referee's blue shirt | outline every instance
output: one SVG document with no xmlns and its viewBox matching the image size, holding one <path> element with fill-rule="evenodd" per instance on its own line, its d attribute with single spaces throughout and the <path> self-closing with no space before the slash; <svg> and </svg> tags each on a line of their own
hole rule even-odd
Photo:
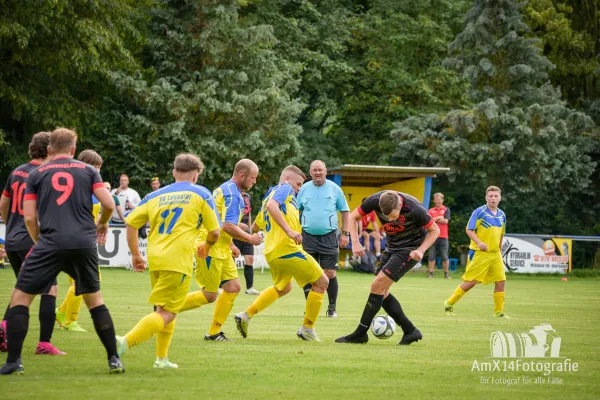
<svg viewBox="0 0 600 400">
<path fill-rule="evenodd" d="M 343 212 L 349 211 L 349 207 L 342 189 L 335 183 L 326 179 L 322 186 L 315 186 L 312 180 L 302 186 L 297 196 L 299 207 L 302 212 L 301 219 L 302 229 L 312 235 L 324 235 L 338 229 L 338 211 Z"/>
</svg>

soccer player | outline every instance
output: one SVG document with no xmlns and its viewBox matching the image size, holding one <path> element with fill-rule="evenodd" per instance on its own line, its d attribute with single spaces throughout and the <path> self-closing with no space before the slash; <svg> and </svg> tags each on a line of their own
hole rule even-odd
<svg viewBox="0 0 600 400">
<path fill-rule="evenodd" d="M 279 185 L 272 187 L 263 200 L 261 209 L 258 214 L 253 227 L 254 232 L 261 229 L 266 233 L 264 255 L 269 265 L 274 285 L 264 290 L 248 308 L 234 317 L 238 329 L 243 338 L 247 338 L 249 322 L 256 314 L 265 309 L 281 297 L 289 293 L 292 289 L 291 279 L 294 278 L 302 289 L 308 284 L 312 285 L 307 298 L 304 319 L 301 327 L 297 332 L 297 336 L 304 340 L 320 341 L 314 330 L 314 326 L 322 306 L 324 294 L 328 285 L 328 278 L 316 260 L 302 248 L 302 230 L 299 220 L 299 209 L 296 196 L 305 179 L 304 173 L 294 165 L 285 168 L 280 175 Z"/>
<path fill-rule="evenodd" d="M 27 230 L 23 214 L 23 203 L 27 178 L 32 171 L 45 162 L 47 155 L 47 149 L 50 137 L 48 132 L 40 132 L 34 135 L 29 145 L 29 154 L 31 161 L 16 168 L 9 176 L 6 186 L 0 199 L 0 211 L 2 218 L 6 223 L 6 250 L 10 263 L 17 278 L 26 256 L 34 244 Z M 50 343 L 54 324 L 57 289 L 56 280 L 40 291 L 41 295 L 39 310 L 40 335 L 35 354 L 62 355 L 66 354 L 55 347 Z M 10 308 L 9 304 L 0 327 L 0 351 L 7 352 L 6 337 L 6 322 Z"/>
<path fill-rule="evenodd" d="M 196 184 L 200 172 L 203 167 L 199 158 L 194 154 L 182 153 L 175 158 L 173 173 L 176 182 L 147 195 L 134 210 L 129 213 L 125 220 L 127 224 L 127 240 L 132 256 L 132 266 L 135 271 L 142 272 L 147 268 L 138 246 L 138 229 L 150 221 L 150 233 L 148 239 L 148 260 L 152 290 L 148 301 L 156 307 L 155 311 L 141 319 L 135 327 L 123 337 L 117 337 L 119 355 L 123 354 L 126 350 L 143 342 L 156 335 L 156 357 L 154 368 L 178 368 L 177 364 L 171 363 L 168 359 L 168 352 L 175 326 L 175 319 L 186 300 L 193 268 L 195 243 L 201 224 L 207 232 L 206 240 L 198 245 L 199 256 L 205 258 L 208 253 L 219 237 L 220 227 L 211 193 L 205 188 Z"/>
<path fill-rule="evenodd" d="M 91 166 L 73 159 L 76 147 L 77 135 L 73 130 L 58 128 L 50 134 L 47 163 L 31 171 L 27 179 L 23 207 L 25 223 L 32 240 L 35 244 L 22 265 L 11 300 L 11 307 L 7 316 L 8 355 L 6 364 L 0 369 L 0 374 L 24 373 L 24 368 L 20 361 L 22 348 L 29 324 L 29 307 L 36 294 L 53 282 L 62 270 L 75 279 L 77 295 L 81 294 L 90 311 L 96 331 L 107 352 L 110 373 L 124 372 L 124 368 L 118 357 L 112 318 L 101 297 L 99 280 L 98 257 L 96 242 L 105 243 L 108 224 L 114 205 L 112 198 L 103 185 L 99 173 Z M 103 209 L 97 225 L 92 218 L 92 193 L 102 203 Z"/>
<path fill-rule="evenodd" d="M 404 193 L 389 190 L 379 192 L 370 196 L 356 209 L 351 213 L 351 221 L 357 221 L 372 211 L 375 212 L 387 235 L 386 249 L 382 255 L 376 277 L 371 285 L 371 292 L 369 296 L 358 326 L 354 332 L 346 336 L 335 339 L 339 343 L 368 343 L 368 337 L 367 332 L 372 321 L 382 307 L 387 313 L 402 329 L 404 334 L 399 344 L 407 345 L 422 339 L 423 335 L 406 316 L 399 302 L 389 291 L 392 285 L 400 279 L 422 259 L 424 253 L 435 241 L 439 234 L 439 228 L 428 214 L 426 209 L 413 197 Z M 361 256 L 365 253 L 359 241 L 356 223 L 350 224 L 353 252 L 355 256 Z"/>
<path fill-rule="evenodd" d="M 501 252 L 502 240 L 505 233 L 506 217 L 503 211 L 498 208 L 501 198 L 501 189 L 495 186 L 489 186 L 486 191 L 486 205 L 477 208 L 472 214 L 465 231 L 471 240 L 466 270 L 461 278 L 463 282 L 458 286 L 450 298 L 444 302 L 444 306 L 446 315 L 454 316 L 454 305 L 472 288 L 479 282 L 486 284 L 495 282 L 494 295 L 494 317 L 507 317 L 504 313 L 505 283 L 506 277 Z"/>
<path fill-rule="evenodd" d="M 244 275 L 246 283 L 246 287 L 245 294 L 250 295 L 257 295 L 261 293 L 253 287 L 254 278 L 254 271 L 253 267 L 254 257 L 254 245 L 245 241 L 234 239 L 233 242 L 234 246 L 238 248 L 242 256 L 244 256 Z M 244 205 L 240 227 L 246 232 L 251 233 L 252 219 L 251 197 L 247 192 L 243 191 L 242 196 L 244 200 Z"/>
<path fill-rule="evenodd" d="M 75 280 L 69 276 L 70 287 L 60 307 L 56 309 L 56 320 L 62 329 L 72 332 L 87 332 L 84 328 L 79 325 L 77 321 L 82 301 L 82 296 L 76 296 Z M 78 155 L 78 160 L 90 165 L 94 167 L 99 173 L 101 168 L 103 161 L 99 154 L 92 150 L 84 150 Z M 99 200 L 92 194 L 92 207 L 91 211 L 94 222 L 97 222 L 101 207 Z"/>
<path fill-rule="evenodd" d="M 216 300 L 212 323 L 204 339 L 210 341 L 229 341 L 221 329 L 232 308 L 234 301 L 240 290 L 240 283 L 236 266 L 233 257 L 239 256 L 239 250 L 233 244 L 233 238 L 239 239 L 255 245 L 262 243 L 262 235 L 245 233 L 239 226 L 243 212 L 244 202 L 240 191 L 249 191 L 255 183 L 259 170 L 255 163 L 248 159 L 242 159 L 236 163 L 232 178 L 217 188 L 213 193 L 217 212 L 222 224 L 221 236 L 209 253 L 209 257 L 196 259 L 196 279 L 201 290 L 187 294 L 187 299 L 182 311 L 200 307 Z M 202 229 L 196 243 L 206 241 L 207 229 Z M 223 287 L 223 292 L 217 298 L 219 287 Z"/>
</svg>

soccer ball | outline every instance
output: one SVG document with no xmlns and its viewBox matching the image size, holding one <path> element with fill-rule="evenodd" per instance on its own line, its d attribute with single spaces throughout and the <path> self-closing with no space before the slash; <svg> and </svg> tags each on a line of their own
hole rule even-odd
<svg viewBox="0 0 600 400">
<path fill-rule="evenodd" d="M 395 332 L 396 328 L 396 324 L 393 319 L 386 315 L 381 315 L 374 318 L 371 324 L 371 331 L 376 338 L 383 339 L 387 339 L 391 337 Z"/>
</svg>

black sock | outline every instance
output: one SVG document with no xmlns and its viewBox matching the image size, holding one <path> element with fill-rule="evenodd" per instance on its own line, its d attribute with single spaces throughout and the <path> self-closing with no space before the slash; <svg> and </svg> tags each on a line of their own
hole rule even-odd
<svg viewBox="0 0 600 400">
<path fill-rule="evenodd" d="M 113 322 L 108 309 L 104 304 L 103 304 L 90 310 L 90 313 L 93 320 L 95 329 L 107 352 L 108 360 L 113 356 L 118 356 L 116 346 L 115 332 Z"/>
<path fill-rule="evenodd" d="M 336 305 L 338 293 L 338 282 L 337 277 L 334 277 L 329 279 L 329 285 L 327 289 L 327 292 L 329 301 L 329 305 Z"/>
<path fill-rule="evenodd" d="M 246 283 L 246 288 L 249 289 L 253 287 L 254 272 L 253 267 L 252 265 L 244 265 L 244 275 Z"/>
<path fill-rule="evenodd" d="M 7 307 L 4 315 L 3 320 L 7 320 L 8 316 L 8 314 L 10 307 L 10 300 L 9 303 Z"/>
<path fill-rule="evenodd" d="M 55 311 L 56 301 L 56 297 L 51 295 L 42 295 L 40 301 L 39 313 L 40 333 L 39 342 L 50 342 L 52 335 L 56 316 Z"/>
<path fill-rule="evenodd" d="M 390 293 L 383 301 L 382 305 L 384 309 L 389 316 L 393 318 L 396 324 L 400 326 L 405 334 L 411 333 L 415 328 L 415 327 L 405 314 L 398 300 Z"/>
<path fill-rule="evenodd" d="M 308 284 L 306 284 L 303 288 L 304 293 L 306 300 L 311 290 L 312 286 L 310 283 Z"/>
<path fill-rule="evenodd" d="M 362 315 L 360 321 L 360 323 L 355 332 L 359 335 L 362 336 L 366 334 L 369 328 L 372 321 L 377 314 L 381 308 L 383 300 L 383 295 L 379 295 L 372 293 L 370 293 Z"/>
<path fill-rule="evenodd" d="M 29 308 L 25 306 L 20 305 L 10 308 L 7 317 L 7 330 L 8 352 L 7 363 L 11 363 L 15 362 L 20 358 L 24 340 L 27 334 L 29 321 Z"/>
</svg>

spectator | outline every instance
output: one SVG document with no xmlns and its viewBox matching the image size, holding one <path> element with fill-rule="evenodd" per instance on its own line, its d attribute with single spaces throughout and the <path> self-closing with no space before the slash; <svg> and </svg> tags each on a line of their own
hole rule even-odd
<svg viewBox="0 0 600 400">
<path fill-rule="evenodd" d="M 441 258 L 444 271 L 444 279 L 451 279 L 449 273 L 449 261 L 448 256 L 449 244 L 448 225 L 450 218 L 450 209 L 443 204 L 444 200 L 444 195 L 438 192 L 434 194 L 434 201 L 435 207 L 429 209 L 428 213 L 433 219 L 440 229 L 440 234 L 433 245 L 430 247 L 428 259 L 429 263 L 429 271 L 428 278 L 433 278 L 436 261 L 436 256 Z"/>
<path fill-rule="evenodd" d="M 112 194 L 112 197 L 115 203 L 115 210 L 118 214 L 120 216 L 121 220 L 124 220 L 124 216 L 121 204 L 120 203 L 118 196 Z M 110 192 L 111 192 L 111 184 L 108 182 L 104 182 L 104 185 L 106 189 Z"/>
<path fill-rule="evenodd" d="M 341 188 L 333 182 L 326 179 L 327 171 L 324 161 L 316 160 L 310 164 L 310 173 L 312 180 L 302 186 L 297 196 L 299 208 L 301 212 L 302 238 L 303 249 L 318 261 L 329 280 L 329 285 L 327 289 L 329 304 L 326 315 L 332 318 L 337 317 L 336 310 L 336 304 L 338 292 L 338 284 L 336 274 L 339 251 L 338 247 L 345 248 L 349 241 L 349 208 L 344 194 Z M 342 231 L 340 236 L 338 230 L 338 210 L 342 215 Z M 305 296 L 310 293 L 311 284 L 304 286 Z"/>
<path fill-rule="evenodd" d="M 151 181 L 151 187 L 153 192 L 159 189 L 160 189 L 161 185 L 160 181 L 158 177 L 153 177 Z"/>
<path fill-rule="evenodd" d="M 120 186 L 116 189 L 115 189 L 110 193 L 117 196 L 122 207 L 125 215 L 134 208 L 142 201 L 137 191 L 129 187 L 129 177 L 125 174 L 120 175 Z M 124 223 L 123 220 L 116 210 L 113 213 L 112 221 L 119 223 Z"/>
<path fill-rule="evenodd" d="M 365 251 L 371 251 L 370 246 L 370 238 L 373 238 L 376 259 L 379 260 L 381 256 L 381 243 L 382 237 L 379 231 L 379 227 L 377 221 L 377 217 L 374 211 L 362 217 L 358 224 L 359 224 L 358 228 L 359 236 L 363 238 L 364 246 Z M 368 228 L 370 222 L 372 225 L 372 229 Z M 367 198 L 362 198 L 363 203 Z"/>
</svg>

